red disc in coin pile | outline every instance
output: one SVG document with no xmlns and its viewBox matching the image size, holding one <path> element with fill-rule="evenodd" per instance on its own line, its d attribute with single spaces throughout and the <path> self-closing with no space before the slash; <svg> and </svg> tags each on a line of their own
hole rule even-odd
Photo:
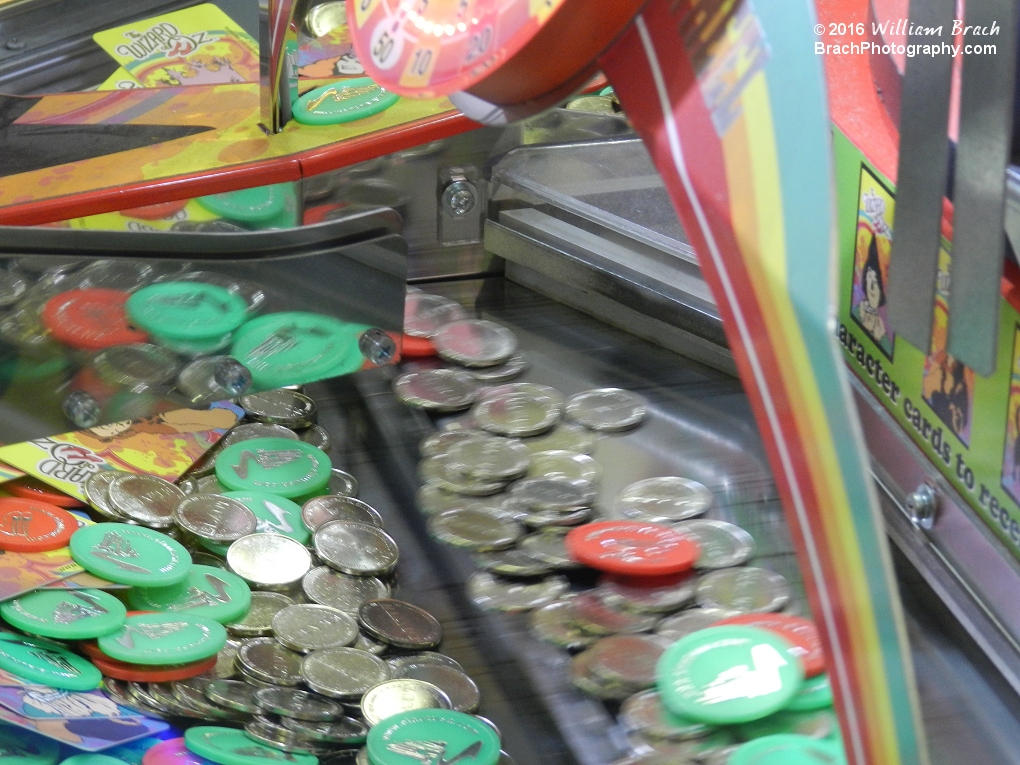
<svg viewBox="0 0 1020 765">
<path fill-rule="evenodd" d="M 764 629 L 777 634 L 786 639 L 793 647 L 791 652 L 800 659 L 804 667 L 806 677 L 813 677 L 821 674 L 825 671 L 826 665 L 822 643 L 816 625 L 811 620 L 795 616 L 772 613 L 750 613 L 726 618 L 717 622 L 712 626 L 733 625 L 742 625 Z"/>
<path fill-rule="evenodd" d="M 102 658 L 89 656 L 92 663 L 106 676 L 119 680 L 134 682 L 169 682 L 187 679 L 203 674 L 214 668 L 217 661 L 217 656 L 213 656 L 198 662 L 180 665 L 169 665 L 157 666 L 125 663 L 108 657 Z"/>
<path fill-rule="evenodd" d="M 49 486 L 38 479 L 30 476 L 5 483 L 2 488 L 9 493 L 18 497 L 37 500 L 61 507 L 68 508 L 81 507 L 86 504 L 75 497 L 63 493 Z"/>
<path fill-rule="evenodd" d="M 437 352 L 432 342 L 427 338 L 417 337 L 404 334 L 397 337 L 400 346 L 401 356 L 407 358 L 416 358 L 436 356 Z"/>
<path fill-rule="evenodd" d="M 70 290 L 57 295 L 47 302 L 42 313 L 43 322 L 56 339 L 74 348 L 89 350 L 97 350 L 115 345 L 146 342 L 147 334 L 130 326 L 124 307 L 130 293 L 108 289 Z"/>
<path fill-rule="evenodd" d="M 573 528 L 565 537 L 566 547 L 572 558 L 585 565 L 599 570 L 627 576 L 662 576 L 679 573 L 692 568 L 700 553 L 700 546 L 692 539 L 664 525 L 631 521 L 602 521 Z"/>
<path fill-rule="evenodd" d="M 53 550 L 66 547 L 72 535 L 79 527 L 75 518 L 64 509 L 38 500 L 22 498 L 0 498 L 0 549 L 17 552 L 37 552 Z"/>
</svg>

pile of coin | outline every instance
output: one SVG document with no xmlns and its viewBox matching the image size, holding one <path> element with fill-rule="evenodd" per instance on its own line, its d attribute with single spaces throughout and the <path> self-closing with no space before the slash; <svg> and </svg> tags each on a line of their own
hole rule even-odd
<svg viewBox="0 0 1020 765">
<path fill-rule="evenodd" d="M 569 678 L 580 691 L 620 704 L 619 723 L 632 744 L 634 755 L 626 764 L 684 761 L 723 763 L 745 742 L 776 733 L 806 734 L 812 741 L 839 736 L 815 625 L 791 613 L 790 588 L 780 574 L 747 565 L 756 551 L 752 535 L 730 522 L 698 517 L 713 509 L 714 497 L 708 487 L 680 475 L 639 479 L 599 505 L 609 513 L 601 520 L 595 510 L 600 469 L 592 454 L 602 433 L 623 432 L 640 424 L 648 410 L 642 398 L 621 389 L 598 389 L 567 398 L 554 388 L 527 382 L 488 386 L 456 369 L 431 369 L 402 375 L 394 386 L 399 398 L 409 405 L 437 412 L 471 410 L 421 442 L 419 505 L 434 539 L 472 551 L 479 570 L 466 581 L 467 594 L 482 609 L 529 612 L 534 636 L 570 651 Z M 740 725 L 682 717 L 664 705 L 658 689 L 666 683 L 657 670 L 665 654 L 681 639 L 733 621 L 792 637 L 798 662 L 810 661 L 809 683 L 819 704 L 798 709 L 782 706 Z M 602 571 L 595 588 L 581 589 L 571 583 L 591 580 L 576 574 L 583 567 Z M 462 316 L 439 299 L 444 316 Z M 417 295 L 412 304 L 426 305 L 428 296 Z M 434 337 L 440 327 L 428 325 Z"/>
</svg>

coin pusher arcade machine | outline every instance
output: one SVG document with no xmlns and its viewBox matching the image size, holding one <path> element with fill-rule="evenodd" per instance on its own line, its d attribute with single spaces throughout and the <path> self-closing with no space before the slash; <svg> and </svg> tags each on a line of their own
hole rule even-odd
<svg viewBox="0 0 1020 765">
<path fill-rule="evenodd" d="M 1014 468 L 1020 405 L 1014 263 L 1003 269 L 1001 212 L 1012 236 L 1016 185 L 1008 169 L 1016 11 L 1007 3 L 968 1 L 967 24 L 1002 27 L 999 56 L 965 57 L 954 73 L 950 58 L 816 55 L 815 43 L 930 43 L 896 37 L 896 20 L 953 28 L 954 3 L 801 2 L 573 2 L 561 0 L 447 3 L 358 0 L 347 6 L 346 22 L 362 69 L 343 72 L 339 56 L 300 79 L 301 64 L 345 17 L 332 2 L 215 3 L 261 44 L 261 81 L 94 89 L 121 76 L 91 34 L 195 5 L 152 1 L 134 5 L 25 1 L 0 3 L 3 134 L 0 247 L 6 254 L 3 443 L 46 437 L 85 424 L 147 415 L 189 401 L 146 365 L 96 387 L 96 355 L 55 342 L 38 320 L 40 303 L 72 285 L 130 291 L 159 279 L 211 279 L 249 285 L 249 306 L 265 313 L 298 310 L 329 316 L 349 329 L 345 355 L 297 380 L 320 405 L 320 424 L 334 436 L 333 462 L 358 476 L 362 498 L 381 511 L 401 550 L 398 596 L 427 608 L 445 624 L 444 646 L 480 685 L 483 706 L 516 762 L 610 763 L 642 750 L 608 704 L 574 687 L 565 652 L 532 636 L 526 616 L 480 610 L 464 586 L 477 567 L 471 556 L 432 540 L 417 506 L 419 441 L 458 420 L 406 408 L 391 394 L 398 358 L 405 372 L 437 365 L 401 333 L 406 286 L 445 297 L 512 330 L 530 367 L 520 379 L 573 394 L 593 388 L 622 387 L 648 398 L 648 419 L 639 429 L 598 440 L 599 515 L 616 517 L 615 496 L 638 479 L 675 474 L 707 485 L 715 500 L 706 517 L 736 523 L 755 537 L 754 565 L 778 572 L 792 584 L 791 613 L 812 614 L 822 630 L 847 759 L 855 763 L 925 762 L 957 762 L 975 754 L 1004 764 L 1018 760 L 1016 580 L 1020 485 Z M 354 71 L 401 95 L 400 102 L 373 116 L 331 127 L 296 123 L 298 95 Z M 195 203 L 195 198 L 246 189 L 278 204 L 285 217 L 255 221 Z M 880 499 L 865 478 L 839 353 L 844 353 Z M 604 96 L 562 105 L 574 93 L 602 91 L 601 68 L 626 114 Z M 896 548 L 897 589 L 877 523 L 879 506 Z M 915 725 L 914 672 L 924 733 Z"/>
</svg>

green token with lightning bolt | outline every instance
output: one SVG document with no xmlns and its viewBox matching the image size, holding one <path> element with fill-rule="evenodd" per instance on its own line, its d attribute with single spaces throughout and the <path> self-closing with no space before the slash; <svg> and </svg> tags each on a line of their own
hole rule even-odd
<svg viewBox="0 0 1020 765">
<path fill-rule="evenodd" d="M 113 582 L 140 587 L 159 587 L 177 584 L 186 578 L 192 563 L 190 554 L 181 544 L 166 535 L 141 526 L 116 523 L 100 523 L 78 529 L 71 538 L 69 547 L 72 558 L 90 573 Z"/>
<path fill-rule="evenodd" d="M 30 634 L 65 640 L 83 640 L 98 637 L 116 631 L 124 624 L 126 617 L 126 607 L 117 598 L 103 591 L 92 589 L 70 590 L 47 590 L 43 589 L 0 603 L 0 616 L 11 625 Z"/>
<path fill-rule="evenodd" d="M 371 728 L 367 741 L 369 760 L 375 765 L 419 765 L 424 762 L 439 763 L 446 765 L 495 765 L 500 758 L 500 740 L 493 728 L 472 715 L 450 710 L 422 709 L 400 713 L 387 718 Z"/>
<path fill-rule="evenodd" d="M 135 610 L 168 612 L 202 616 L 224 624 L 241 619 L 247 612 L 251 602 L 251 592 L 246 582 L 231 572 L 211 566 L 193 565 L 186 579 L 181 583 L 167 587 L 153 588 L 133 588 L 127 592 L 128 601 Z"/>
<path fill-rule="evenodd" d="M 122 628 L 116 632 L 99 638 L 97 642 L 99 649 L 109 657 L 128 663 L 154 665 L 185 664 L 200 661 L 218 653 L 226 643 L 227 635 L 225 628 L 220 623 L 200 616 L 169 613 L 147 613 L 128 617 Z"/>
<path fill-rule="evenodd" d="M 327 489 L 332 467 L 328 456 L 311 444 L 280 438 L 258 438 L 236 443 L 226 448 L 217 456 L 215 469 L 217 478 L 223 485 L 234 491 L 261 491 L 287 498 L 300 498 L 322 493 Z"/>
</svg>

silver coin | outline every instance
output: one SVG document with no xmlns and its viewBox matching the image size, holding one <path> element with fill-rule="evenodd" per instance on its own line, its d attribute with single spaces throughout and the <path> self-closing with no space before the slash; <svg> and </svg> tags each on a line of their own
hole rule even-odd
<svg viewBox="0 0 1020 765">
<path fill-rule="evenodd" d="M 381 656 L 389 650 L 390 646 L 369 636 L 365 632 L 360 632 L 357 639 L 352 647 L 358 650 L 364 651 L 377 656 Z"/>
<path fill-rule="evenodd" d="M 593 458 L 586 454 L 562 450 L 550 450 L 532 454 L 532 459 L 527 472 L 527 477 L 562 477 L 570 479 L 580 479 L 595 483 L 600 474 L 599 467 Z"/>
<path fill-rule="evenodd" d="M 229 632 L 240 637 L 257 637 L 271 634 L 273 618 L 278 611 L 294 603 L 293 599 L 280 593 L 257 591 L 252 591 L 251 596 L 251 604 L 247 613 L 244 618 L 238 621 L 225 625 Z"/>
<path fill-rule="evenodd" d="M 528 470 L 532 455 L 519 440 L 481 434 L 474 438 L 463 440 L 451 446 L 447 454 L 447 462 L 451 469 L 480 481 L 500 481 L 513 479 L 522 476 Z"/>
<path fill-rule="evenodd" d="M 108 489 L 109 503 L 123 515 L 144 525 L 156 528 L 167 528 L 173 525 L 173 512 L 178 503 L 185 498 L 183 492 L 174 484 L 164 479 L 148 475 L 122 474 L 111 480 Z"/>
<path fill-rule="evenodd" d="M 472 439 L 485 434 L 481 431 L 467 429 L 454 431 L 444 431 L 432 434 L 424 439 L 419 446 L 419 451 L 423 457 L 446 455 L 454 445 L 462 441 Z"/>
<path fill-rule="evenodd" d="M 500 435 L 517 437 L 534 436 L 549 430 L 559 420 L 561 409 L 558 403 L 552 398 L 527 394 L 507 394 L 500 396 L 491 396 L 480 399 L 472 410 L 472 414 L 479 428 Z"/>
<path fill-rule="evenodd" d="M 257 716 L 244 726 L 245 735 L 257 742 L 288 753 L 292 752 L 308 754 L 314 754 L 318 752 L 318 748 L 305 741 L 294 732 L 264 717 Z"/>
<path fill-rule="evenodd" d="M 439 455 L 432 457 L 427 457 L 418 464 L 418 471 L 420 476 L 426 484 L 433 484 L 445 490 L 460 494 L 472 496 L 488 496 L 503 491 L 506 485 L 506 481 L 483 481 L 472 479 L 460 473 L 455 468 L 450 462 L 448 455 Z"/>
<path fill-rule="evenodd" d="M 186 474 L 188 478 L 193 478 L 199 481 L 205 477 L 212 476 L 215 471 L 215 465 L 216 459 L 221 450 L 222 438 L 221 441 L 216 443 L 213 447 L 206 451 L 188 470 Z"/>
<path fill-rule="evenodd" d="M 523 527 L 506 514 L 499 511 L 490 512 L 474 508 L 457 508 L 438 513 L 429 517 L 427 524 L 429 534 L 436 539 L 452 545 L 469 548 L 478 551 L 488 551 L 504 549 L 512 546 L 524 533 Z"/>
<path fill-rule="evenodd" d="M 313 542 L 316 553 L 323 562 L 343 573 L 362 576 L 386 575 L 394 570 L 398 560 L 398 549 L 396 543 L 387 533 L 375 526 L 368 524 L 337 520 L 326 522 L 314 532 Z"/>
<path fill-rule="evenodd" d="M 590 590 L 573 595 L 570 599 L 576 615 L 576 625 L 587 633 L 599 635 L 622 634 L 631 634 L 651 630 L 658 620 L 658 616 L 653 614 L 644 614 L 623 610 L 605 602 L 597 591 Z"/>
<path fill-rule="evenodd" d="M 137 702 L 147 704 L 161 711 L 161 716 L 199 718 L 201 714 L 198 710 L 182 703 L 172 695 L 169 684 L 159 683 L 151 683 L 145 684 L 128 682 L 129 695 Z"/>
<path fill-rule="evenodd" d="M 371 761 L 369 760 L 367 746 L 365 746 L 358 750 L 355 761 L 355 765 L 372 765 Z"/>
<path fill-rule="evenodd" d="M 692 608 L 662 619 L 654 628 L 655 633 L 675 642 L 688 635 L 714 625 L 719 621 L 737 613 L 728 609 L 720 609 Z"/>
<path fill-rule="evenodd" d="M 229 720 L 242 721 L 246 719 L 246 714 L 239 713 L 236 709 L 226 709 L 210 702 L 205 692 L 205 687 L 211 682 L 206 678 L 200 677 L 170 682 L 171 692 L 176 699 L 184 705 L 202 713 L 202 715 L 220 720 Z"/>
<path fill-rule="evenodd" d="M 258 709 L 254 698 L 255 688 L 245 682 L 225 679 L 217 679 L 207 683 L 204 688 L 205 696 L 211 701 L 224 707 L 251 714 L 257 713 Z"/>
<path fill-rule="evenodd" d="M 297 604 L 278 611 L 273 620 L 273 633 L 277 640 L 285 646 L 300 653 L 305 653 L 322 648 L 345 647 L 353 644 L 358 634 L 358 624 L 352 616 L 337 609 L 319 604 Z"/>
<path fill-rule="evenodd" d="M 253 512 L 240 502 L 226 497 L 206 494 L 197 494 L 181 499 L 173 513 L 173 520 L 181 528 L 202 539 L 217 543 L 229 543 L 248 535 L 254 534 L 257 528 L 257 519 Z"/>
<path fill-rule="evenodd" d="M 383 527 L 383 521 L 381 516 L 376 510 L 366 503 L 356 498 L 339 495 L 326 495 L 308 500 L 302 507 L 301 514 L 302 520 L 308 529 L 313 532 L 326 522 L 334 520 L 341 520 L 365 523 L 379 527 Z"/>
<path fill-rule="evenodd" d="M 581 479 L 572 479 L 560 477 L 526 478 L 515 483 L 510 490 L 510 496 L 516 499 L 537 511 L 546 510 L 569 512 L 581 507 L 588 507 L 595 500 L 596 490 L 592 482 Z"/>
<path fill-rule="evenodd" d="M 647 586 L 636 585 L 611 578 L 603 577 L 596 588 L 599 596 L 604 602 L 612 606 L 641 613 L 670 613 L 681 609 L 693 600 L 698 581 L 697 575 L 687 572 L 679 581 L 665 585 Z"/>
<path fill-rule="evenodd" d="M 440 296 L 422 292 L 410 293 L 405 297 L 404 316 L 404 333 L 415 337 L 431 337 L 445 324 L 467 318 L 467 313 L 460 305 L 453 301 Z"/>
<path fill-rule="evenodd" d="M 332 468 L 330 473 L 329 486 L 330 494 L 333 494 L 350 497 L 356 497 L 359 491 L 359 485 L 356 479 L 351 474 L 337 468 Z"/>
<path fill-rule="evenodd" d="M 298 435 L 290 428 L 281 425 L 256 422 L 238 425 L 231 429 L 222 440 L 222 449 L 237 443 L 260 438 L 281 438 L 291 440 L 299 440 Z"/>
<path fill-rule="evenodd" d="M 218 679 L 233 679 L 237 674 L 235 662 L 237 649 L 241 646 L 241 641 L 233 638 L 228 638 L 224 646 L 216 655 L 216 664 L 209 674 Z M 249 612 L 250 614 L 252 609 L 250 606 Z M 253 604 L 255 600 L 253 593 Z"/>
<path fill-rule="evenodd" d="M 587 694 L 606 700 L 614 700 L 621 701 L 633 693 L 633 690 L 622 684 L 607 681 L 592 672 L 595 657 L 589 649 L 578 654 L 571 659 L 569 671 L 569 679 L 573 685 Z"/>
<path fill-rule="evenodd" d="M 517 544 L 520 549 L 529 555 L 558 569 L 578 568 L 580 564 L 573 560 L 566 549 L 565 540 L 568 530 L 559 528 L 548 528 L 537 532 L 528 534 L 518 540 Z"/>
<path fill-rule="evenodd" d="M 343 718 L 343 708 L 337 703 L 321 696 L 290 688 L 265 688 L 256 690 L 253 696 L 254 702 L 260 710 L 285 717 L 312 722 L 329 722 Z"/>
<path fill-rule="evenodd" d="M 297 686 L 301 681 L 301 670 L 302 655 L 287 648 L 272 638 L 254 638 L 244 642 L 238 650 L 236 660 L 240 666 L 250 675 L 263 682 L 284 686 Z"/>
<path fill-rule="evenodd" d="M 623 516 L 655 523 L 670 523 L 686 520 L 702 514 L 712 506 L 713 500 L 712 492 L 700 483 L 680 477 L 667 476 L 644 479 L 631 484 L 624 488 L 616 502 L 616 508 Z"/>
<path fill-rule="evenodd" d="M 524 550 L 515 548 L 485 553 L 479 553 L 474 556 L 475 563 L 478 568 L 492 573 L 510 577 L 531 577 L 544 575 L 550 573 L 554 568 L 551 564 L 537 559 Z"/>
<path fill-rule="evenodd" d="M 425 651 L 411 654 L 403 654 L 391 657 L 386 660 L 391 669 L 392 677 L 398 679 L 403 678 L 405 668 L 420 664 L 436 664 L 446 666 L 464 672 L 463 668 L 458 662 L 444 654 L 431 651 Z"/>
<path fill-rule="evenodd" d="M 29 281 L 22 275 L 12 271 L 2 271 L 0 274 L 0 308 L 6 308 L 11 306 L 18 302 L 27 291 L 29 287 Z"/>
<path fill-rule="evenodd" d="M 472 368 L 468 370 L 475 379 L 482 382 L 504 382 L 515 379 L 529 369 L 530 363 L 521 356 L 513 356 L 502 364 L 481 368 Z"/>
<path fill-rule="evenodd" d="M 513 612 L 527 611 L 544 605 L 559 598 L 567 592 L 570 583 L 563 577 L 558 575 L 549 576 L 536 581 L 527 583 L 499 578 L 487 572 L 476 572 L 467 579 L 466 587 L 468 595 L 475 604 L 483 609 Z"/>
<path fill-rule="evenodd" d="M 359 698 L 366 690 L 390 678 L 390 670 L 385 662 L 372 654 L 353 648 L 334 648 L 314 651 L 305 657 L 301 668 L 302 676 L 309 688 L 323 695 L 334 698 L 352 700 Z"/>
<path fill-rule="evenodd" d="M 204 495 L 223 495 L 228 489 L 221 484 L 219 482 L 215 475 L 208 475 L 197 479 L 196 483 L 197 489 L 197 494 Z"/>
<path fill-rule="evenodd" d="M 232 543 L 227 552 L 226 558 L 229 569 L 254 586 L 266 588 L 283 588 L 298 583 L 311 568 L 311 554 L 302 544 L 291 538 L 280 534 L 261 534 L 257 533 L 240 538 Z"/>
<path fill-rule="evenodd" d="M 595 448 L 598 438 L 597 434 L 583 427 L 569 423 L 561 422 L 550 431 L 544 434 L 522 439 L 525 446 L 534 454 L 547 451 L 566 451 L 577 453 L 590 454 Z"/>
<path fill-rule="evenodd" d="M 400 679 L 418 680 L 429 683 L 441 689 L 448 697 L 454 710 L 467 713 L 475 712 L 480 702 L 480 692 L 476 683 L 464 672 L 454 667 L 435 663 L 418 663 L 405 665 L 400 672 Z"/>
<path fill-rule="evenodd" d="M 438 620 L 425 610 L 406 602 L 389 598 L 366 601 L 358 611 L 358 622 L 369 635 L 376 639 L 399 648 L 411 650 L 420 650 L 433 647 L 439 644 L 442 638 L 442 628 Z"/>
<path fill-rule="evenodd" d="M 622 685 L 636 691 L 654 687 L 656 682 L 656 669 L 658 661 L 671 643 L 658 635 L 634 635 L 614 635 L 601 638 L 588 650 L 593 656 L 588 673 L 598 676 L 601 681 Z"/>
<path fill-rule="evenodd" d="M 138 705 L 128 693 L 127 683 L 110 677 L 104 677 L 101 690 L 105 696 L 120 705 L 144 714 L 150 714 L 151 711 Z"/>
<path fill-rule="evenodd" d="M 712 726 L 672 714 L 664 707 L 659 693 L 653 690 L 647 690 L 630 697 L 620 707 L 619 718 L 624 727 L 632 732 L 637 732 L 651 738 L 659 738 L 669 740 L 684 740 L 706 735 L 712 731 Z"/>
<path fill-rule="evenodd" d="M 238 402 L 252 420 L 263 423 L 284 425 L 289 428 L 304 428 L 314 424 L 317 418 L 318 407 L 311 398 L 299 392 L 285 389 L 277 389 L 242 396 Z"/>
<path fill-rule="evenodd" d="M 196 479 L 191 477 L 183 477 L 178 480 L 177 485 L 186 496 L 190 496 L 194 494 L 198 493 L 198 483 Z"/>
<path fill-rule="evenodd" d="M 251 386 L 251 373 L 243 364 L 229 356 L 202 356 L 191 362 L 179 372 L 176 383 L 177 390 L 193 407 L 200 408 L 220 400 L 231 399 L 247 391 Z"/>
<path fill-rule="evenodd" d="M 102 380 L 117 387 L 141 390 L 165 385 L 175 378 L 180 364 L 178 357 L 169 351 L 151 344 L 127 344 L 107 348 L 97 352 L 92 361 L 93 367 Z"/>
<path fill-rule="evenodd" d="M 495 398 L 519 395 L 535 398 L 549 399 L 556 409 L 561 410 L 565 402 L 565 398 L 561 392 L 550 386 L 527 382 L 520 382 L 493 386 L 483 388 L 480 392 L 480 399 Z"/>
<path fill-rule="evenodd" d="M 582 630 L 577 626 L 577 616 L 570 598 L 553 602 L 532 611 L 530 617 L 530 625 L 532 633 L 541 640 L 561 647 L 571 651 L 579 650 L 589 647 L 599 638 Z"/>
<path fill-rule="evenodd" d="M 704 519 L 696 519 L 677 524 L 675 530 L 693 537 L 700 547 L 700 553 L 694 567 L 701 569 L 715 569 L 739 566 L 747 562 L 754 555 L 755 545 L 753 537 L 740 527 L 723 521 Z"/>
<path fill-rule="evenodd" d="M 312 445 L 324 452 L 329 452 L 332 447 L 332 439 L 329 433 L 325 429 L 318 425 L 312 425 L 298 433 L 299 439 Z"/>
<path fill-rule="evenodd" d="M 335 571 L 327 566 L 320 566 L 311 570 L 302 581 L 302 589 L 306 597 L 313 602 L 338 609 L 350 614 L 356 614 L 364 601 L 389 597 L 390 587 L 380 579 L 369 576 L 353 576 Z"/>
<path fill-rule="evenodd" d="M 99 514 L 111 520 L 125 522 L 125 516 L 118 511 L 110 502 L 108 492 L 110 483 L 124 473 L 116 470 L 104 470 L 90 476 L 85 482 L 84 489 L 87 501 Z"/>
<path fill-rule="evenodd" d="M 521 518 L 521 522 L 530 529 L 544 529 L 552 527 L 564 527 L 580 525 L 589 522 L 595 514 L 591 507 L 582 507 L 567 513 L 550 510 L 530 513 Z"/>
<path fill-rule="evenodd" d="M 416 505 L 422 513 L 429 515 L 456 508 L 474 508 L 492 511 L 501 509 L 503 498 L 498 495 L 490 495 L 486 497 L 470 497 L 446 490 L 434 484 L 424 484 L 416 494 Z"/>
<path fill-rule="evenodd" d="M 364 743 L 368 733 L 368 727 L 359 721 L 349 717 L 340 717 L 331 722 L 316 722 L 306 721 L 290 717 L 283 717 L 281 721 L 282 725 L 307 740 L 319 741 L 327 743 L 353 745 Z"/>
<path fill-rule="evenodd" d="M 369 726 L 373 726 L 387 718 L 400 713 L 418 709 L 434 708 L 439 709 L 452 709 L 452 703 L 448 695 L 435 685 L 421 680 L 405 679 L 391 679 L 367 690 L 361 699 L 360 706 L 364 720 Z"/>
<path fill-rule="evenodd" d="M 704 608 L 722 608 L 748 613 L 760 613 L 776 611 L 782 608 L 790 599 L 790 591 L 789 584 L 783 576 L 775 572 L 764 569 L 747 567 L 748 568 L 730 568 L 713 571 L 701 578 L 697 589 L 696 597 L 699 605 Z"/>
<path fill-rule="evenodd" d="M 444 369 L 431 369 L 404 374 L 397 378 L 393 385 L 394 393 L 398 399 L 409 406 L 439 412 L 455 412 L 469 408 L 477 398 L 479 384 L 472 376 L 462 370 Z"/>
<path fill-rule="evenodd" d="M 647 403 L 644 398 L 633 393 L 619 388 L 606 388 L 582 392 L 568 399 L 565 412 L 567 418 L 593 430 L 613 432 L 633 428 L 647 417 Z"/>
<path fill-rule="evenodd" d="M 498 323 L 482 319 L 465 319 L 444 324 L 432 335 L 432 342 L 441 358 L 469 367 L 486 367 L 501 364 L 509 359 L 517 349 L 518 341 L 513 332 Z"/>
<path fill-rule="evenodd" d="M 77 275 L 79 289 L 89 289 L 93 288 L 110 289 L 126 292 L 132 292 L 149 283 L 155 275 L 152 267 L 147 263 L 136 261 L 120 259 L 101 259 L 92 262 L 85 266 Z"/>
</svg>

